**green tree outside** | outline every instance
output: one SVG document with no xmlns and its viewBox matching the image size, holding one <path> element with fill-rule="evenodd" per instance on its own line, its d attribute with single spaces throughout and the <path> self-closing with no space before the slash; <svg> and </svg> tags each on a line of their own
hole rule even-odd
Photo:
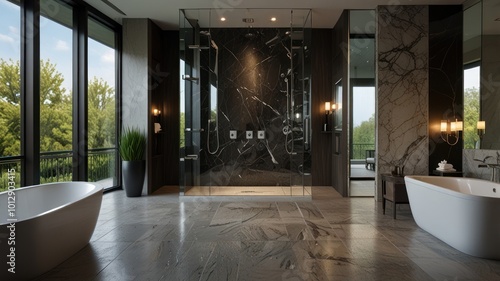
<svg viewBox="0 0 500 281">
<path fill-rule="evenodd" d="M 49 60 L 41 60 L 40 67 L 40 152 L 66 151 L 72 149 L 72 94 L 63 87 L 64 77 L 57 69 L 56 65 Z M 0 59 L 0 157 L 11 156 L 17 156 L 21 154 L 21 117 L 20 62 L 18 61 Z M 116 138 L 115 134 L 116 122 L 115 93 L 114 88 L 107 84 L 103 79 L 95 77 L 89 81 L 88 90 L 88 115 L 89 149 L 114 147 Z M 72 160 L 68 158 L 62 158 L 57 160 L 64 171 L 59 180 L 71 180 L 71 170 Z M 54 171 L 53 165 L 41 165 L 41 183 L 53 181 L 52 175 L 58 171 Z M 110 161 L 103 160 L 91 162 L 89 170 L 106 168 Z M 6 183 L 6 174 L 7 165 L 2 165 L 1 183 Z M 16 168 L 16 173 L 20 172 L 19 164 L 13 164 Z M 15 178 L 20 179 L 20 174 Z"/>
<path fill-rule="evenodd" d="M 374 149 L 375 141 L 375 118 L 374 113 L 368 120 L 364 121 L 359 125 L 353 128 L 353 151 L 351 157 L 353 159 L 365 159 L 365 151 L 369 149 Z"/>
<path fill-rule="evenodd" d="M 463 135 L 464 149 L 474 149 L 476 142 L 479 138 L 477 134 L 477 121 L 479 121 L 480 103 L 479 90 L 474 87 L 470 88 L 464 90 L 464 122 Z"/>
</svg>

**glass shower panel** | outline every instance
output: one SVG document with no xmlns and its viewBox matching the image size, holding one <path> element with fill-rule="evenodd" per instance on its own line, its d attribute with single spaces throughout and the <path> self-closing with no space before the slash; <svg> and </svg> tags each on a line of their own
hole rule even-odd
<svg viewBox="0 0 500 281">
<path fill-rule="evenodd" d="M 310 32 L 311 28 L 311 15 L 309 10 L 291 10 L 291 20 L 290 61 L 292 70 L 291 97 L 291 118 L 293 126 L 292 131 L 292 136 L 293 148 L 290 154 L 290 191 L 291 195 L 310 195 L 310 189 L 305 189 L 305 182 L 310 179 L 310 162 L 306 161 L 310 156 L 310 105 L 309 101 L 310 97 L 310 73 L 309 69 L 310 63 L 309 51 L 310 47 L 306 32 Z"/>
<path fill-rule="evenodd" d="M 202 190 L 194 195 L 304 195 L 304 175 L 310 180 L 310 62 L 309 54 L 311 26 L 310 10 L 258 9 L 233 9 L 227 10 L 201 9 L 181 10 L 180 19 L 181 76 L 181 107 L 185 111 L 180 115 L 183 128 L 181 135 L 185 145 L 181 149 L 181 166 L 186 169 L 181 172 L 187 196 L 193 194 L 189 190 Z M 294 13 L 296 22 L 291 20 Z"/>
<path fill-rule="evenodd" d="M 196 20 L 191 19 L 184 15 L 183 11 L 180 11 L 180 68 L 183 72 L 180 72 L 181 95 L 181 114 L 180 118 L 181 122 L 181 140 L 180 154 L 181 178 L 180 191 L 185 194 L 190 192 L 195 193 L 205 191 L 200 186 L 200 165 L 199 156 L 201 141 L 201 137 L 200 96 L 200 88 L 199 84 L 200 76 L 200 58 L 198 46 L 199 46 L 199 36 L 197 36 L 199 28 Z"/>
</svg>

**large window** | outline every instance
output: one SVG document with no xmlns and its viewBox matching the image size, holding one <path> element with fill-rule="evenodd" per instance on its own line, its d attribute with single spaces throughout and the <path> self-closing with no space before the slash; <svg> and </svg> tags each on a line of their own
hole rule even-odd
<svg viewBox="0 0 500 281">
<path fill-rule="evenodd" d="M 480 67 L 478 62 L 465 67 L 464 72 L 464 129 L 463 133 L 464 145 L 464 149 L 470 149 L 479 148 L 477 143 L 479 139 L 476 128 L 477 123 L 480 119 Z"/>
<path fill-rule="evenodd" d="M 89 35 L 88 42 L 88 141 L 89 151 L 88 164 L 89 174 L 88 172 L 89 181 L 97 182 L 101 184 L 105 187 L 117 186 L 116 163 L 117 152 L 116 149 L 116 92 L 115 88 L 116 82 L 116 58 L 115 35 L 114 31 L 95 20 L 90 18 L 88 22 L 88 31 Z"/>
<path fill-rule="evenodd" d="M 40 32 L 40 132 L 40 182 L 42 183 L 72 180 L 72 100 L 73 47 L 72 40 L 73 25 L 72 8 L 55 0 L 46 0 L 41 3 Z"/>
<path fill-rule="evenodd" d="M 353 148 L 351 155 L 351 159 L 366 159 L 366 150 L 375 150 L 375 86 L 352 86 L 352 100 L 353 108 L 352 106 Z"/>
<path fill-rule="evenodd" d="M 104 188 L 118 186 L 117 135 L 119 91 L 117 87 L 119 47 L 120 26 L 82 1 L 44 0 L 38 1 L 0 0 L 0 191 L 9 184 L 13 173 L 17 186 L 60 181 L 92 181 L 101 183 Z"/>
<path fill-rule="evenodd" d="M 5 190 L 8 185 L 9 177 L 9 171 L 14 172 L 14 179 L 18 187 L 20 186 L 21 148 L 21 94 L 20 61 L 20 15 L 21 13 L 19 5 L 14 1 L 0 0 L 0 159 L 4 159 L 0 164 L 0 191 Z"/>
</svg>

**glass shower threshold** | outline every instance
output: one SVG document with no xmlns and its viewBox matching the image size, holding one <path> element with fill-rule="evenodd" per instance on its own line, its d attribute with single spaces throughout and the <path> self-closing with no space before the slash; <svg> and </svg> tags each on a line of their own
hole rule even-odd
<svg viewBox="0 0 500 281">
<path fill-rule="evenodd" d="M 294 187 L 286 186 L 210 186 L 200 186 L 189 189 L 185 194 L 185 196 L 312 196 L 311 188 L 300 186 L 292 186 Z"/>
</svg>

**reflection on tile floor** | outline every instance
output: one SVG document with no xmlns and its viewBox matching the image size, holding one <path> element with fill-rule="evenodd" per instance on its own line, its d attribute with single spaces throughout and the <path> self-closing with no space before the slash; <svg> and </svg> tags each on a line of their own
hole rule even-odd
<svg viewBox="0 0 500 281">
<path fill-rule="evenodd" d="M 313 187 L 313 197 L 305 201 L 289 197 L 287 201 L 275 201 L 265 197 L 250 200 L 240 197 L 232 197 L 228 200 L 213 198 L 198 198 L 189 201 L 178 197 L 178 190 L 164 189 L 154 195 L 128 199 L 122 190 L 105 194 L 96 230 L 87 247 L 36 280 L 246 280 L 500 280 L 500 261 L 487 260 L 468 256 L 448 246 L 416 226 L 408 206 L 398 206 L 397 220 L 393 220 L 391 215 L 382 215 L 381 204 L 370 198 L 343 198 L 330 187 Z"/>
<path fill-rule="evenodd" d="M 375 181 L 373 180 L 352 180 L 351 179 L 349 188 L 350 196 L 353 197 L 374 197 L 375 193 Z"/>
</svg>

